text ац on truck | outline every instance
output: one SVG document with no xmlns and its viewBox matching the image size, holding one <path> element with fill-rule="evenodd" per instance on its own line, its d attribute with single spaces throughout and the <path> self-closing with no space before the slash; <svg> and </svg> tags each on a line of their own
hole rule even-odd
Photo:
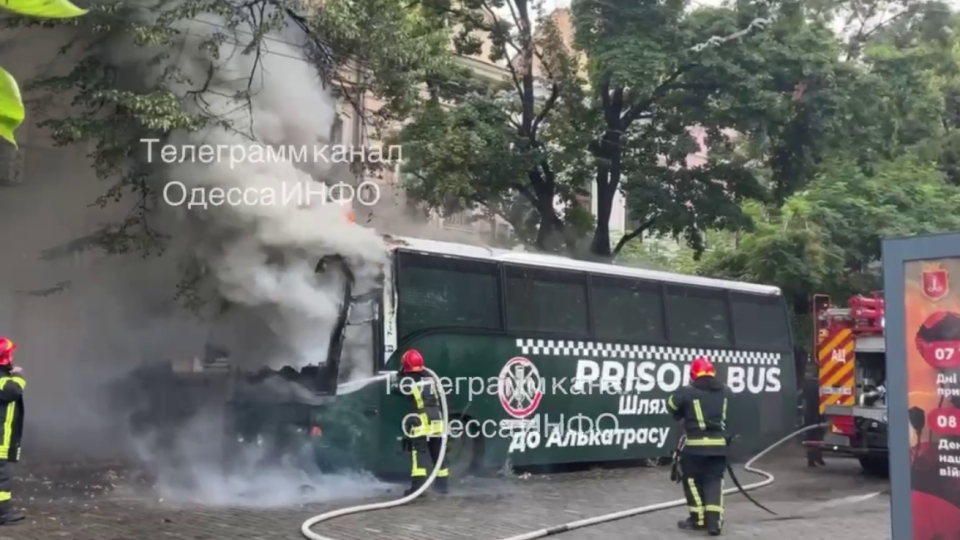
<svg viewBox="0 0 960 540">
<path fill-rule="evenodd" d="M 888 456 L 885 358 L 884 321 L 885 305 L 881 293 L 874 293 L 869 297 L 860 295 L 849 298 L 845 308 L 833 305 L 829 296 L 817 294 L 813 298 L 814 360 L 818 365 L 817 374 L 819 381 L 819 410 L 827 426 L 822 440 L 804 441 L 805 446 L 818 448 L 830 454 L 857 458 L 866 472 L 879 476 L 888 475 Z"/>
</svg>

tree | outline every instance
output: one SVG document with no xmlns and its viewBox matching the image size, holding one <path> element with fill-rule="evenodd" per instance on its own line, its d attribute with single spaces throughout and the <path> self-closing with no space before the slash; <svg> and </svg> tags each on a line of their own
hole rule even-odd
<svg viewBox="0 0 960 540">
<path fill-rule="evenodd" d="M 701 274 L 776 285 L 782 288 L 797 314 L 806 314 L 810 295 L 821 292 L 841 297 L 880 289 L 879 267 L 881 239 L 886 236 L 899 236 L 960 229 L 960 216 L 953 210 L 960 202 L 960 188 L 947 182 L 935 163 L 907 153 L 891 161 L 875 163 L 871 174 L 865 173 L 859 164 L 848 158 L 837 158 L 826 164 L 807 189 L 790 197 L 784 205 L 772 212 L 757 207 L 753 211 L 758 215 L 756 231 L 743 235 L 736 249 L 723 249 L 707 254 L 698 270 Z"/>
<path fill-rule="evenodd" d="M 609 259 L 633 238 L 647 230 L 684 238 L 699 251 L 704 230 L 716 227 L 735 229 L 750 226 L 740 209 L 741 200 L 788 194 L 804 177 L 799 174 L 759 178 L 750 160 L 758 156 L 736 151 L 733 132 L 742 140 L 769 137 L 796 115 L 796 89 L 808 78 L 830 79 L 838 52 L 837 42 L 823 23 L 808 20 L 795 4 L 785 4 L 777 16 L 758 5 L 743 4 L 738 9 L 712 8 L 688 12 L 687 1 L 641 2 L 579 0 L 572 5 L 577 38 L 573 48 L 566 47 L 550 19 L 534 12 L 527 0 L 479 1 L 445 7 L 462 26 L 459 53 L 477 52 L 476 38 L 469 40 L 469 32 L 488 31 L 494 44 L 489 60 L 505 62 L 509 81 L 482 91 L 446 96 L 452 106 L 445 108 L 440 97 L 425 104 L 404 134 L 411 177 L 410 194 L 430 207 L 451 210 L 480 207 L 506 218 L 532 245 L 545 250 L 573 250 L 582 236 L 589 236 L 591 256 Z M 608 222 L 616 193 L 624 192 L 641 227 L 611 247 Z M 698 150 L 694 127 L 701 127 L 711 157 L 703 164 L 689 164 L 686 157 Z M 598 214 L 595 224 L 578 201 L 596 186 Z M 807 141 L 816 140 L 823 130 L 811 122 Z M 511 13 L 511 21 L 499 19 L 500 9 Z"/>
<path fill-rule="evenodd" d="M 489 215 L 498 215 L 510 223 L 520 239 L 543 250 L 574 249 L 581 228 L 585 227 L 587 214 L 576 204 L 578 196 L 585 195 L 584 182 L 562 177 L 555 165 L 557 149 L 549 144 L 550 121 L 561 97 L 573 105 L 583 100 L 574 60 L 563 45 L 555 25 L 538 9 L 537 3 L 527 0 L 475 0 L 459 3 L 441 0 L 429 4 L 440 13 L 444 13 L 457 30 L 454 40 L 455 53 L 466 56 L 480 55 L 482 47 L 481 35 L 488 35 L 491 45 L 486 60 L 506 66 L 507 80 L 487 82 L 465 77 L 431 85 L 430 98 L 416 111 L 413 121 L 399 134 L 409 161 L 405 166 L 410 179 L 405 186 L 410 197 L 432 208 L 450 212 L 480 207 Z M 499 13 L 508 11 L 507 19 Z"/>
<path fill-rule="evenodd" d="M 14 133 L 25 119 L 25 110 L 17 81 L 7 72 L 0 67 L 0 136 L 15 146 L 16 142 Z M 87 10 L 81 9 L 72 4 L 67 0 L 42 1 L 34 0 L 9 0 L 4 4 L 4 8 L 16 14 L 41 18 L 72 18 L 86 14 Z"/>
<path fill-rule="evenodd" d="M 844 43 L 844 50 L 857 61 L 844 61 L 835 72 L 830 98 L 832 105 L 818 110 L 829 136 L 820 146 L 820 159 L 805 160 L 799 169 L 811 179 L 805 188 L 781 201 L 747 205 L 757 229 L 741 235 L 735 248 L 727 246 L 706 254 L 696 270 L 700 274 L 778 285 L 791 303 L 799 336 L 809 337 L 808 312 L 810 295 L 819 292 L 841 297 L 879 289 L 880 239 L 884 236 L 955 230 L 960 224 L 951 209 L 958 201 L 959 192 L 953 176 L 953 100 L 958 58 L 954 51 L 955 17 L 936 3 L 927 3 L 867 32 L 853 34 L 856 43 Z M 789 129 L 776 145 L 785 150 L 791 149 L 790 136 L 803 136 L 804 131 Z M 791 162 L 766 161 L 767 167 Z"/>
</svg>

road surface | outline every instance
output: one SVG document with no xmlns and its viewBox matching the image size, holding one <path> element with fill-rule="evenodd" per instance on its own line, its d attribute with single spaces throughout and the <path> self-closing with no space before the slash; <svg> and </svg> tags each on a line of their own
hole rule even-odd
<svg viewBox="0 0 960 540">
<path fill-rule="evenodd" d="M 255 506 L 210 506 L 162 497 L 154 490 L 106 466 L 32 467 L 25 463 L 15 487 L 28 519 L 20 525 L 0 528 L 0 540 L 300 540 L 299 527 L 304 520 L 323 511 L 364 502 L 397 498 L 403 486 L 371 487 L 372 495 L 362 499 Z M 496 540 L 532 530 L 648 504 L 681 498 L 679 487 L 669 481 L 667 469 L 635 467 L 546 475 L 525 475 L 483 479 L 471 478 L 453 484 L 455 492 L 444 498 L 434 497 L 399 508 L 341 518 L 316 528 L 319 533 L 341 540 Z M 806 519 L 775 520 L 739 496 L 728 497 L 724 537 L 743 539 L 758 538 L 784 540 L 890 538 L 888 483 L 863 476 L 855 462 L 834 458 L 825 469 L 808 469 L 800 455 L 774 457 L 762 467 L 778 475 L 777 483 L 752 494 L 782 515 L 803 515 Z M 553 537 L 559 540 L 606 540 L 650 538 L 661 540 L 696 538 L 704 535 L 676 530 L 676 522 L 686 516 L 679 508 L 572 531 Z M 872 499 L 850 503 L 850 497 L 884 490 Z M 755 482 L 755 476 L 741 471 L 741 482 Z"/>
</svg>

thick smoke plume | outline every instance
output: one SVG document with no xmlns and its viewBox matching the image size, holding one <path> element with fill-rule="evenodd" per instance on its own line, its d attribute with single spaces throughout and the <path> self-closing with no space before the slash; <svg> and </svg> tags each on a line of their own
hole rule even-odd
<svg viewBox="0 0 960 540">
<path fill-rule="evenodd" d="M 305 36 L 292 28 L 266 38 L 259 54 L 244 50 L 252 38 L 241 31 L 227 38 L 215 54 L 207 45 L 217 32 L 231 33 L 220 19 L 202 14 L 199 19 L 178 22 L 181 37 L 166 65 L 147 62 L 155 53 L 122 41 L 111 44 L 105 55 L 131 80 L 154 81 L 173 66 L 181 72 L 183 81 L 171 89 L 184 97 L 203 88 L 201 99 L 184 98 L 186 110 L 216 118 L 209 128 L 196 132 L 177 132 L 148 149 L 164 183 L 178 182 L 189 193 L 195 189 L 276 194 L 272 204 L 226 204 L 201 208 L 166 208 L 166 226 L 190 261 L 198 264 L 208 286 L 229 303 L 210 331 L 207 344 L 226 352 L 233 366 L 249 370 L 316 365 L 326 362 L 327 347 L 343 301 L 343 272 L 316 273 L 318 261 L 332 255 L 343 257 L 356 279 L 355 296 L 373 289 L 387 256 L 383 241 L 374 231 L 345 221 L 342 208 L 315 197 L 284 201 L 284 193 L 316 191 L 317 181 L 331 185 L 345 178 L 342 168 L 321 160 L 304 163 L 232 161 L 227 151 L 214 163 L 188 162 L 160 165 L 160 144 L 169 144 L 180 150 L 206 145 L 248 149 L 253 145 L 305 148 L 311 157 L 315 145 L 328 145 L 336 113 L 336 101 L 321 85 L 316 68 L 304 56 Z M 157 401 L 148 400 L 130 408 L 135 449 L 157 477 L 157 486 L 176 499 L 259 504 L 362 492 L 374 484 L 354 477 L 317 476 L 309 456 L 298 459 L 295 453 L 269 463 L 255 457 L 241 456 L 241 468 L 231 477 L 222 469 L 223 398 L 230 393 L 222 388 L 187 389 L 181 379 L 151 375 L 144 378 L 153 393 L 172 393 L 159 401 L 177 400 L 181 409 L 160 428 L 152 420 Z M 345 353 L 367 350 L 371 345 L 362 341 L 346 344 Z M 168 192 L 175 202 L 181 194 L 176 186 Z M 345 371 L 351 371 L 350 356 L 343 358 Z M 132 379 L 121 381 L 121 386 L 136 387 Z M 126 398 L 146 398 L 135 390 Z"/>
</svg>

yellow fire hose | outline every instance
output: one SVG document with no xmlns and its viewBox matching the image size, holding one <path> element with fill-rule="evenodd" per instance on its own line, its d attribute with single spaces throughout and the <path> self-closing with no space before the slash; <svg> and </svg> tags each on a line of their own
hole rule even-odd
<svg viewBox="0 0 960 540">
<path fill-rule="evenodd" d="M 439 457 L 425 483 L 415 492 L 398 500 L 362 505 L 340 509 L 315 516 L 305 521 L 300 528 L 303 536 L 310 540 L 336 540 L 313 532 L 312 528 L 318 524 L 338 517 L 401 506 L 413 501 L 429 489 L 438 474 L 447 449 L 448 435 L 448 412 L 446 396 L 439 378 L 431 369 L 423 368 L 433 379 L 440 399 L 443 422 L 445 427 Z M 687 505 L 686 498 L 644 506 L 571 522 L 510 537 L 502 540 L 532 540 L 612 521 Z M 820 425 L 812 425 L 797 430 L 771 445 L 750 459 L 743 467 L 747 471 L 762 476 L 765 480 L 742 486 L 743 492 L 756 490 L 769 485 L 775 481 L 775 476 L 752 465 L 773 450 L 797 435 L 824 426 Z M 741 492 L 736 487 L 723 491 L 723 495 L 733 495 Z M 879 495 L 879 492 L 857 498 L 860 500 Z"/>
</svg>

